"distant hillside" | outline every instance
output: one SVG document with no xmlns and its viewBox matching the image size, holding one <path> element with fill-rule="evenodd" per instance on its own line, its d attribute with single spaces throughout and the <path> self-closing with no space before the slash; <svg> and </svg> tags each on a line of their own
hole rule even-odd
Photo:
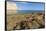
<svg viewBox="0 0 46 31">
<path fill-rule="evenodd" d="M 42 10 L 37 11 L 39 10 L 17 10 L 18 15 L 19 14 L 23 14 L 32 13 L 44 13 L 44 11 Z"/>
<path fill-rule="evenodd" d="M 44 13 L 44 11 L 40 10 L 39 11 L 37 10 L 38 11 L 34 10 L 15 10 L 17 11 L 14 10 L 10 11 L 10 9 L 7 15 L 11 15 L 18 14 L 26 14 L 37 13 Z"/>
</svg>

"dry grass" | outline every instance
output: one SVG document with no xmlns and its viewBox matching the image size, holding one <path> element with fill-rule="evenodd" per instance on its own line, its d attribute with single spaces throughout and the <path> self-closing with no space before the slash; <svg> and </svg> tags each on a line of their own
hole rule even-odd
<svg viewBox="0 0 46 31">
<path fill-rule="evenodd" d="M 33 13 L 35 14 L 22 14 L 10 15 L 7 16 L 7 28 L 8 30 L 12 30 L 15 25 L 16 27 L 17 23 L 19 23 L 18 27 L 20 24 L 22 20 L 23 21 L 27 20 L 26 17 L 33 17 L 31 18 L 36 19 L 31 22 L 27 22 L 27 25 L 31 28 L 37 28 L 41 26 L 42 25 L 39 25 L 44 23 L 43 18 L 44 14 L 38 15 L 40 14 L 35 13 L 37 14 Z M 19 28 L 20 28 L 21 27 L 19 27 Z"/>
</svg>

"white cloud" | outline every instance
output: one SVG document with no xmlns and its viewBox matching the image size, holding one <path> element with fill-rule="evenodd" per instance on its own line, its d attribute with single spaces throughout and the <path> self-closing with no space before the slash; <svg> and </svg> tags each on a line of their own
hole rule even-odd
<svg viewBox="0 0 46 31">
<path fill-rule="evenodd" d="M 22 8 L 21 7 L 17 7 L 17 10 L 22 10 Z"/>
</svg>

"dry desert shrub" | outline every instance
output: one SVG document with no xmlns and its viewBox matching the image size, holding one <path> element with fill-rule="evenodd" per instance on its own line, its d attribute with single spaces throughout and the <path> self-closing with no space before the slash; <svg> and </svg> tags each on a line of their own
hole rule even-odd
<svg viewBox="0 0 46 31">
<path fill-rule="evenodd" d="M 44 14 L 40 13 L 35 13 L 37 14 L 33 13 L 35 14 L 22 14 L 18 15 L 20 14 L 16 15 L 13 15 L 7 16 L 7 28 L 8 26 L 7 30 L 11 30 L 9 29 L 14 30 L 15 30 L 18 29 L 16 30 L 23 29 L 34 29 L 35 27 L 35 29 L 40 27 L 44 27 L 45 26 L 44 23 L 45 23 L 44 18 L 45 20 Z"/>
</svg>

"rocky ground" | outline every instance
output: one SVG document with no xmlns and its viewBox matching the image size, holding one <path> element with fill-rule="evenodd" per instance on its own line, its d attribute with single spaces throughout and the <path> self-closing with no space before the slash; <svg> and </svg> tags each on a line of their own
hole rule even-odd
<svg viewBox="0 0 46 31">
<path fill-rule="evenodd" d="M 44 28 L 45 24 L 44 25 L 45 21 L 45 17 L 44 13 L 35 13 L 31 14 L 21 14 L 11 15 L 7 15 L 7 30 L 18 30 L 31 29 L 35 29 Z"/>
</svg>

